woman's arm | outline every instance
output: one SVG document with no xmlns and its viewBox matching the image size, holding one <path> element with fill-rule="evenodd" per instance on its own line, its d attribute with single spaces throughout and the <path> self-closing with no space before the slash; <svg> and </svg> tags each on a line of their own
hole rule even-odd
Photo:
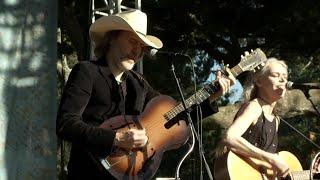
<svg viewBox="0 0 320 180">
<path fill-rule="evenodd" d="M 255 124 L 262 112 L 262 109 L 257 100 L 252 101 L 246 106 L 238 112 L 238 115 L 234 122 L 227 131 L 226 136 L 223 141 L 233 152 L 241 154 L 247 157 L 251 157 L 266 161 L 275 167 L 280 174 L 284 174 L 288 173 L 288 167 L 282 159 L 276 154 L 270 153 L 263 150 L 255 146 L 250 143 L 245 139 L 241 137 L 250 126 L 251 124 Z"/>
</svg>

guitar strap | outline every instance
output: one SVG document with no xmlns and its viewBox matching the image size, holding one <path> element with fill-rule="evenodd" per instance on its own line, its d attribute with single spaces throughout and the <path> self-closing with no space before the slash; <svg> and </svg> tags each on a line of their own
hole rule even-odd
<svg viewBox="0 0 320 180">
<path fill-rule="evenodd" d="M 139 116 L 135 115 L 131 117 L 133 118 L 132 119 L 135 124 L 136 124 L 138 129 L 143 129 L 143 128 L 139 120 Z"/>
</svg>

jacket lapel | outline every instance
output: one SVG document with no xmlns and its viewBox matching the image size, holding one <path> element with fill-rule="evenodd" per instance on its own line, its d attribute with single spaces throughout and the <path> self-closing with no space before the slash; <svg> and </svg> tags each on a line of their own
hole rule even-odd
<svg viewBox="0 0 320 180">
<path fill-rule="evenodd" d="M 106 81 L 106 82 L 108 85 L 111 90 L 112 88 L 112 81 L 110 81 L 113 77 L 112 73 L 111 73 L 110 69 L 109 69 L 105 59 L 103 58 L 99 58 L 101 59 L 98 59 L 97 63 L 99 70 L 99 72 Z"/>
<path fill-rule="evenodd" d="M 144 106 L 144 102 L 146 94 L 146 92 L 144 84 L 131 72 L 127 72 L 127 86 L 130 87 L 131 91 L 127 92 L 132 101 L 133 102 L 134 102 L 133 106 L 134 111 L 138 112 L 140 114 L 142 111 Z M 129 94 L 130 92 L 130 96 Z"/>
</svg>

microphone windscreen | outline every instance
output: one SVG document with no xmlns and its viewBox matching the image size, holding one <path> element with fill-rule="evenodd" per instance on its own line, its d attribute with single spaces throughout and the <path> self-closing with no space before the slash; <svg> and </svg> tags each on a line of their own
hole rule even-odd
<svg viewBox="0 0 320 180">
<path fill-rule="evenodd" d="M 292 81 L 288 81 L 286 84 L 286 88 L 288 89 L 292 89 L 293 83 Z"/>
<path fill-rule="evenodd" d="M 158 50 L 153 48 L 149 49 L 148 48 L 145 52 L 145 55 L 149 58 L 153 60 L 155 60 L 157 58 L 157 54 Z"/>
</svg>

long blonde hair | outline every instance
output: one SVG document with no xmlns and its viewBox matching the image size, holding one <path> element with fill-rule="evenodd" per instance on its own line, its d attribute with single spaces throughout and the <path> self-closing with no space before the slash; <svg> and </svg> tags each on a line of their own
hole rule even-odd
<svg viewBox="0 0 320 180">
<path fill-rule="evenodd" d="M 244 104 L 241 106 L 236 115 L 237 117 L 237 115 L 241 109 L 242 108 L 250 101 L 256 98 L 257 98 L 258 92 L 258 88 L 256 84 L 256 81 L 260 78 L 266 75 L 267 75 L 270 70 L 269 66 L 273 63 L 278 63 L 280 64 L 287 69 L 288 68 L 286 64 L 283 60 L 279 60 L 275 58 L 268 58 L 264 66 L 261 70 L 254 72 L 250 72 L 250 73 L 245 83 L 244 88 Z M 217 146 L 215 150 L 215 157 L 219 157 L 225 153 L 228 152 L 228 147 L 223 143 L 223 139 Z"/>
<path fill-rule="evenodd" d="M 255 72 L 251 72 L 250 71 L 249 76 L 244 86 L 244 102 L 250 102 L 248 101 L 255 99 L 253 98 L 257 98 L 257 94 L 258 88 L 256 84 L 257 79 L 258 79 L 266 75 L 270 70 L 269 66 L 273 63 L 277 63 L 280 64 L 287 69 L 289 68 L 283 60 L 279 60 L 275 58 L 271 57 L 273 58 L 268 58 L 264 66 L 261 70 Z"/>
</svg>

